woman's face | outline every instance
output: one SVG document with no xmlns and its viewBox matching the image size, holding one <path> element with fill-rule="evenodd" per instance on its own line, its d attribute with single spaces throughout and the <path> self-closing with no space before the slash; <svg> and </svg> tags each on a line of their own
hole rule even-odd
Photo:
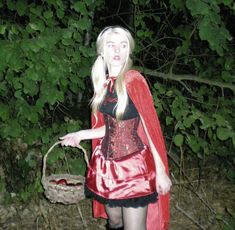
<svg viewBox="0 0 235 230">
<path fill-rule="evenodd" d="M 112 67 L 122 67 L 126 61 L 128 56 L 129 56 L 129 46 L 127 37 L 118 33 L 117 33 L 111 32 L 113 33 L 108 34 L 104 46 L 105 59 L 108 65 Z"/>
</svg>

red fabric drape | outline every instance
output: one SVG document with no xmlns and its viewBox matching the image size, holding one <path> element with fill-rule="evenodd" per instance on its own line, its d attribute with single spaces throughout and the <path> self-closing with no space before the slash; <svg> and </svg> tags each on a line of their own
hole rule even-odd
<svg viewBox="0 0 235 230">
<path fill-rule="evenodd" d="M 164 140 L 160 124 L 154 105 L 151 93 L 145 79 L 139 72 L 134 70 L 131 70 L 126 73 L 125 78 L 125 82 L 128 94 L 135 105 L 137 110 L 142 117 L 148 131 L 150 137 L 154 145 L 157 150 L 162 161 L 168 174 L 168 167 L 167 154 Z M 165 195 L 159 195 L 158 202 L 153 204 L 149 204 L 148 208 L 147 221 L 147 230 L 166 230 L 169 225 L 169 193 Z M 93 209 L 94 217 L 108 218 L 105 212 L 104 205 L 95 200 L 93 202 Z M 93 115 L 92 118 L 92 127 L 97 128 L 104 125 L 103 117 L 101 113 L 97 112 L 97 121 Z M 146 145 L 149 145 L 146 135 L 143 128 L 141 122 L 138 128 L 138 133 L 142 140 Z M 93 151 L 97 144 L 99 144 L 100 140 L 96 139 L 92 141 L 92 145 Z"/>
</svg>

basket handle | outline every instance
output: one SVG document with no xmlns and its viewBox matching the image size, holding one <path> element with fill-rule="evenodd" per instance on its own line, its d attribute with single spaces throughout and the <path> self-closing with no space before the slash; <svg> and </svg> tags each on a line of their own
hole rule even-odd
<svg viewBox="0 0 235 230">
<path fill-rule="evenodd" d="M 48 155 L 53 149 L 56 145 L 58 145 L 62 143 L 62 141 L 59 141 L 57 142 L 52 145 L 44 156 L 43 159 L 43 170 L 42 181 L 45 181 L 46 173 L 46 163 Z M 85 160 L 87 167 L 89 166 L 89 162 L 87 152 L 81 145 L 78 145 L 77 148 L 81 149 L 83 151 Z"/>
</svg>

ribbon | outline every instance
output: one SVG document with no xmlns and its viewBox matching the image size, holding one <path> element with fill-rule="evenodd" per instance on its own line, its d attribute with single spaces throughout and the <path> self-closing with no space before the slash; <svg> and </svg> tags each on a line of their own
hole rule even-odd
<svg viewBox="0 0 235 230">
<path fill-rule="evenodd" d="M 108 89 L 110 93 L 113 92 L 113 88 L 114 88 L 115 81 L 117 78 L 118 77 L 109 76 L 105 82 L 104 84 L 104 88 L 108 86 L 109 84 L 109 88 Z"/>
</svg>

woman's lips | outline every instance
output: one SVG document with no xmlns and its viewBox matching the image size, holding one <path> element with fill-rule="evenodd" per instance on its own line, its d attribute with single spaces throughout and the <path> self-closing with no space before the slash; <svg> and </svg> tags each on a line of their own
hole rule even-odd
<svg viewBox="0 0 235 230">
<path fill-rule="evenodd" d="M 113 60 L 119 61 L 120 60 L 120 56 L 116 55 L 113 57 Z"/>
</svg>

